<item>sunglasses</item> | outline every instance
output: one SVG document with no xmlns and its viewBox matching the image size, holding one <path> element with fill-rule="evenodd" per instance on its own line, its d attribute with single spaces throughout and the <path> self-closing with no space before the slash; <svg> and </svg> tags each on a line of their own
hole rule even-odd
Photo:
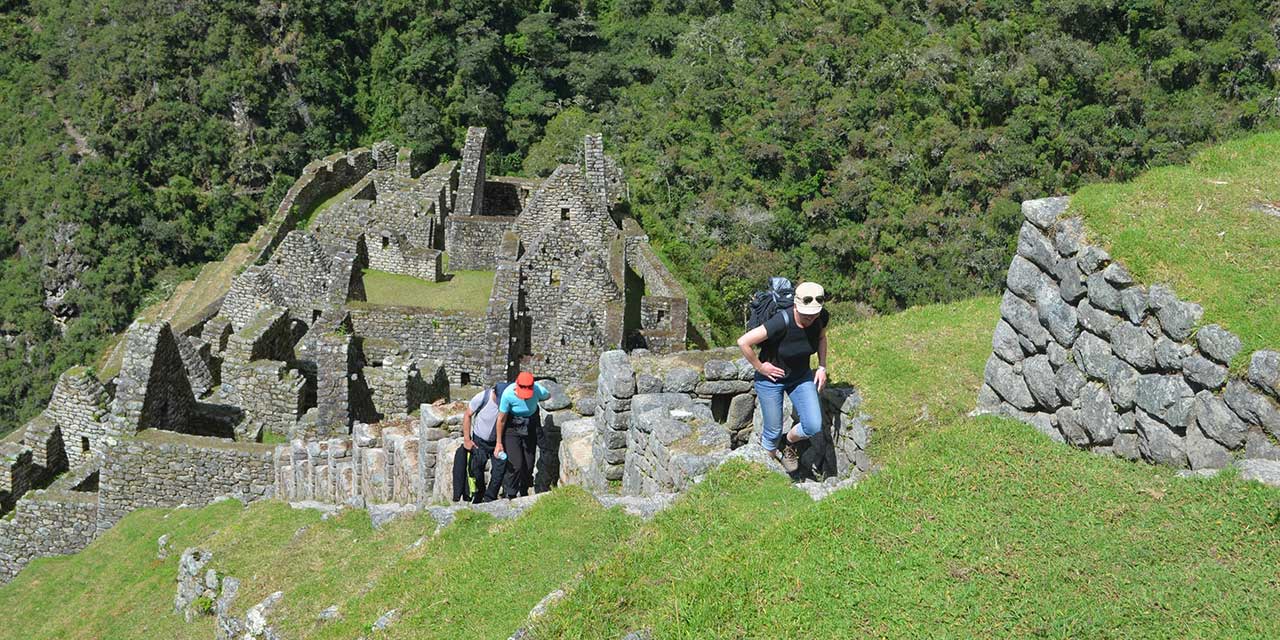
<svg viewBox="0 0 1280 640">
<path fill-rule="evenodd" d="M 830 299 L 824 295 L 818 296 L 804 296 L 797 298 L 798 301 L 805 305 L 816 303 L 821 304 Z"/>
<path fill-rule="evenodd" d="M 522 389 L 533 389 L 533 385 L 524 385 L 516 384 L 517 388 Z"/>
</svg>

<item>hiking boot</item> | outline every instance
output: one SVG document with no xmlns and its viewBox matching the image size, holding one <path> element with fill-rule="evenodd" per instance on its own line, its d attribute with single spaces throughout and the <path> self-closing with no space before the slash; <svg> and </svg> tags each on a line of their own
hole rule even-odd
<svg viewBox="0 0 1280 640">
<path fill-rule="evenodd" d="M 787 442 L 782 450 L 782 456 L 781 463 L 785 471 L 789 474 L 795 473 L 799 467 L 799 453 L 794 443 Z"/>
</svg>

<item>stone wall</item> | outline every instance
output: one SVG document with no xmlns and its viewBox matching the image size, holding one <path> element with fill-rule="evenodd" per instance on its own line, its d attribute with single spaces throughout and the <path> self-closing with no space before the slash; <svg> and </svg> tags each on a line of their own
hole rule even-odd
<svg viewBox="0 0 1280 640">
<path fill-rule="evenodd" d="M 0 520 L 0 584 L 9 583 L 32 559 L 75 553 L 83 549 L 95 538 L 98 509 L 96 495 L 90 492 L 54 491 L 37 491 L 26 496 L 17 505 L 11 518 Z"/>
<path fill-rule="evenodd" d="M 351 319 L 355 333 L 370 339 L 394 342 L 403 354 L 443 361 L 453 383 L 470 384 L 486 377 L 486 349 L 491 337 L 487 334 L 485 317 L 474 313 L 459 311 L 445 311 L 405 307 L 377 306 L 372 305 L 351 310 Z"/>
<path fill-rule="evenodd" d="M 1200 326 L 1202 307 L 1180 299 L 1165 285 L 1142 286 L 1105 250 L 1085 240 L 1082 219 L 1070 216 L 1067 197 L 1024 202 L 1024 222 L 1010 268 L 978 405 L 980 411 L 1011 416 L 1029 424 L 1055 440 L 1102 453 L 1190 469 L 1219 469 L 1238 459 L 1280 460 L 1280 352 L 1254 352 L 1245 378 L 1231 376 L 1228 366 L 1241 348 L 1240 339 L 1217 325 Z"/>
<path fill-rule="evenodd" d="M 648 242 L 648 238 L 634 220 L 626 219 L 623 224 L 627 265 L 642 280 L 643 294 L 640 300 L 639 326 L 634 328 L 637 346 L 658 353 L 669 353 L 685 349 L 689 325 L 687 297 L 682 287 L 661 261 Z"/>
<path fill-rule="evenodd" d="M 483 215 L 481 208 L 484 202 L 485 170 L 485 157 L 487 149 L 487 129 L 483 127 L 469 127 L 466 136 L 461 155 L 457 192 L 454 210 L 455 216 Z"/>
<path fill-rule="evenodd" d="M 661 355 L 637 351 L 632 357 L 619 350 L 601 355 L 596 389 L 595 434 L 588 485 L 600 486 L 611 480 L 622 479 L 624 491 L 635 493 L 677 491 L 733 450 L 748 446 L 760 450 L 761 417 L 752 381 L 754 372 L 734 348 Z M 812 439 L 801 458 L 801 477 L 846 477 L 871 470 L 866 451 L 870 435 L 869 418 L 861 412 L 861 397 L 852 387 L 828 387 L 821 392 L 823 431 Z M 788 398 L 784 403 L 783 431 L 790 428 L 796 419 Z"/>
<path fill-rule="evenodd" d="M 442 362 L 438 360 L 420 360 L 392 356 L 382 359 L 377 366 L 367 366 L 362 370 L 370 392 L 373 407 L 378 419 L 393 416 L 405 415 L 424 404 L 449 397 L 448 379 Z"/>
<path fill-rule="evenodd" d="M 476 216 L 455 216 L 448 218 L 445 244 L 450 271 L 467 270 L 489 270 L 494 268 L 504 234 L 512 228 L 516 219 L 505 216 Z"/>
<path fill-rule="evenodd" d="M 102 453 L 107 439 L 121 435 L 106 418 L 109 399 L 106 390 L 91 370 L 84 367 L 72 367 L 60 376 L 44 415 L 61 429 L 67 459 L 70 466 L 77 466 Z"/>
<path fill-rule="evenodd" d="M 369 268 L 387 272 L 415 277 L 431 282 L 439 282 L 444 280 L 441 264 L 441 252 L 437 250 L 420 248 L 411 244 L 401 235 L 388 232 L 382 232 L 367 239 Z"/>
<path fill-rule="evenodd" d="M 289 232 L 297 228 L 299 222 L 313 211 L 316 206 L 345 189 L 354 185 L 374 168 L 374 161 L 370 149 L 360 148 L 344 153 L 334 154 L 308 164 L 298 179 L 286 194 L 272 217 L 255 235 L 251 241 L 256 257 L 254 262 L 263 262 L 284 239 Z"/>
<path fill-rule="evenodd" d="M 111 410 L 112 430 L 122 434 L 155 428 L 173 431 L 183 431 L 191 427 L 195 411 L 195 400 L 175 338 L 167 322 L 148 323 L 138 320 L 128 329 L 124 355 Z"/>
<path fill-rule="evenodd" d="M 274 454 L 275 495 L 288 501 L 311 500 L 329 504 L 355 503 L 360 504 L 423 504 L 432 500 L 438 462 L 438 446 L 449 435 L 441 417 L 431 405 L 422 405 L 420 419 L 400 420 L 378 424 L 357 423 L 351 435 L 309 441 L 299 440 L 277 447 Z"/>
<path fill-rule="evenodd" d="M 150 430 L 131 438 L 122 439 L 109 449 L 100 470 L 98 531 L 105 531 L 131 511 L 146 507 L 202 506 L 221 496 L 232 496 L 246 502 L 273 496 L 272 446 L 229 441 Z"/>
</svg>

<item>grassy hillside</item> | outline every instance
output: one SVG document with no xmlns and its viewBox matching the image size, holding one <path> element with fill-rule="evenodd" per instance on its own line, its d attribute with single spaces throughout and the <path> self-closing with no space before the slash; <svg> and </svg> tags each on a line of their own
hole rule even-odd
<svg viewBox="0 0 1280 640">
<path fill-rule="evenodd" d="M 544 594 L 561 585 L 577 585 L 534 629 L 538 638 L 613 638 L 646 627 L 660 638 L 911 636 L 1190 637 L 1275 637 L 1280 631 L 1273 604 L 1280 600 L 1280 492 L 1231 478 L 1181 479 L 1169 470 L 1100 457 L 1054 444 L 1026 426 L 994 418 L 968 419 L 999 302 L 987 298 L 922 308 L 833 329 L 835 377 L 860 383 L 876 426 L 874 454 L 885 470 L 817 504 L 772 473 L 742 465 L 725 466 L 649 524 L 601 509 L 579 489 L 560 489 L 514 523 L 469 514 L 433 539 L 434 523 L 424 518 L 399 521 L 376 533 L 361 512 L 322 522 L 316 514 L 266 502 L 244 509 L 228 502 L 199 510 L 145 511 L 133 514 L 79 556 L 38 561 L 0 592 L 0 638 L 81 638 L 210 637 L 210 621 L 188 626 L 170 612 L 178 554 L 156 561 L 155 539 L 168 532 L 176 550 L 199 543 L 215 551 L 213 566 L 245 580 L 240 611 L 279 588 L 286 594 L 274 620 L 287 637 L 356 638 L 389 609 L 403 610 L 402 619 L 377 637 L 506 637 Z M 345 618 L 322 625 L 315 616 L 333 603 Z M 498 568 L 523 559 L 519 573 Z"/>
<path fill-rule="evenodd" d="M 1244 342 L 1241 359 L 1257 348 L 1280 346 L 1280 219 L 1280 134 L 1267 132 L 1211 148 L 1193 158 L 1189 165 L 1152 170 L 1130 183 L 1088 186 L 1072 197 L 1071 212 L 1083 214 L 1092 233 L 1144 283 L 1171 283 L 1180 297 L 1203 304 L 1206 323 L 1218 323 L 1238 334 Z"/>
</svg>

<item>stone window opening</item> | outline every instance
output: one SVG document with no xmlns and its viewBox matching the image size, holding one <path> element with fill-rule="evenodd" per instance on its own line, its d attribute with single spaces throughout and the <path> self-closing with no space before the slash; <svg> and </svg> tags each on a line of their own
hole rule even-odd
<svg viewBox="0 0 1280 640">
<path fill-rule="evenodd" d="M 467 386 L 471 384 L 471 377 L 469 372 L 460 372 L 460 385 Z"/>
<path fill-rule="evenodd" d="M 555 286 L 559 286 L 561 283 L 561 273 L 560 269 L 551 269 L 548 275 L 548 285 Z"/>
<path fill-rule="evenodd" d="M 714 420 L 718 423 L 723 425 L 727 421 L 729 408 L 734 394 L 713 394 L 711 398 L 711 409 Z"/>
<path fill-rule="evenodd" d="M 90 453 L 90 442 L 88 438 L 84 436 L 80 437 L 81 443 L 81 449 L 82 453 Z"/>
<path fill-rule="evenodd" d="M 381 247 L 386 250 L 389 246 L 389 237 L 385 236 L 384 235 L 381 239 Z"/>
<path fill-rule="evenodd" d="M 560 211 L 560 219 L 563 221 L 570 221 L 570 208 L 561 206 Z"/>
<path fill-rule="evenodd" d="M 664 323 L 666 313 L 665 310 L 657 310 L 656 322 L 660 325 Z"/>
</svg>

